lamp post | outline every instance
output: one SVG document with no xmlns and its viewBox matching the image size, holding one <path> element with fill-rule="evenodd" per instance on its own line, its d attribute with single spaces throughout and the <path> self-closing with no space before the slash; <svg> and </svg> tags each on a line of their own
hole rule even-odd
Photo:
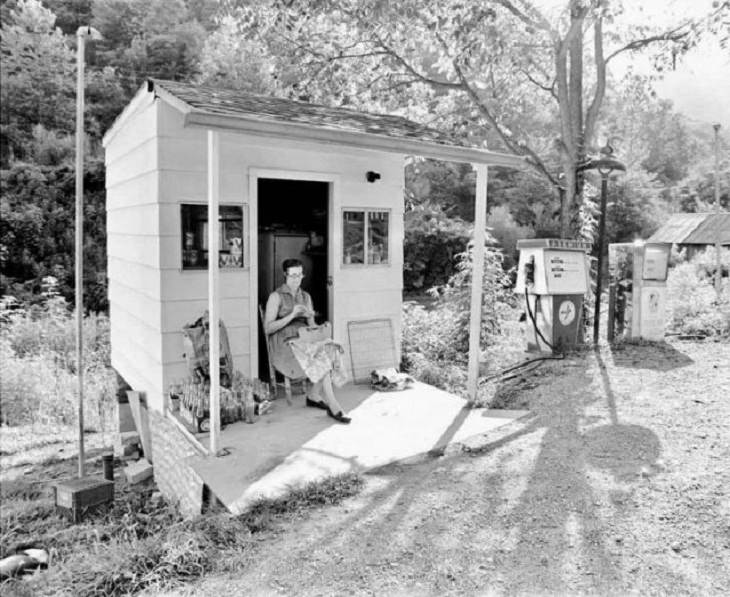
<svg viewBox="0 0 730 597">
<path fill-rule="evenodd" d="M 597 170 L 601 176 L 601 193 L 599 223 L 597 268 L 596 289 L 593 328 L 593 341 L 594 345 L 598 343 L 602 286 L 602 275 L 605 238 L 608 182 L 608 177 L 612 171 L 625 171 L 625 166 L 613 156 L 613 149 L 608 142 L 601 148 L 599 157 L 590 159 L 578 167 L 578 171 Z"/>
<path fill-rule="evenodd" d="M 84 477 L 85 473 L 84 431 L 83 408 L 84 399 L 83 384 L 83 169 L 84 135 L 84 84 L 85 44 L 87 36 L 94 40 L 101 39 L 101 34 L 96 30 L 88 26 L 82 26 L 77 29 L 77 82 L 75 160 L 75 297 L 76 351 L 78 391 L 78 444 L 79 448 L 78 477 Z"/>
</svg>

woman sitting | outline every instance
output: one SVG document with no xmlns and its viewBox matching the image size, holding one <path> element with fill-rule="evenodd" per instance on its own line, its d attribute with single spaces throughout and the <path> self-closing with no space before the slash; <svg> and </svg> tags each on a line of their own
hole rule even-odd
<svg viewBox="0 0 730 597">
<path fill-rule="evenodd" d="M 274 368 L 289 378 L 295 379 L 307 376 L 314 382 L 314 387 L 306 399 L 306 406 L 325 409 L 330 417 L 341 423 L 349 423 L 351 419 L 345 415 L 334 394 L 333 385 L 333 375 L 340 347 L 334 343 L 316 347 L 312 350 L 308 350 L 298 341 L 300 328 L 315 325 L 314 312 L 311 296 L 300 287 L 304 276 L 302 262 L 297 259 L 286 259 L 282 265 L 286 278 L 284 283 L 269 295 L 265 313 L 265 333 L 270 337 L 271 353 Z"/>
</svg>

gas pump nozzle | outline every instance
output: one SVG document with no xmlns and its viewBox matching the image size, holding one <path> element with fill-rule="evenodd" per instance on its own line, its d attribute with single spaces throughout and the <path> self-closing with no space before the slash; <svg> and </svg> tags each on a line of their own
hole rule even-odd
<svg viewBox="0 0 730 597">
<path fill-rule="evenodd" d="M 525 286 L 529 285 L 533 286 L 535 282 L 535 257 L 533 254 L 525 263 L 524 267 L 525 271 Z"/>
</svg>

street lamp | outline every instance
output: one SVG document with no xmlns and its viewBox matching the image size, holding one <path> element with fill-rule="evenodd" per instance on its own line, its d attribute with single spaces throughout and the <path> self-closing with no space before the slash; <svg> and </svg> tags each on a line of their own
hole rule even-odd
<svg viewBox="0 0 730 597">
<path fill-rule="evenodd" d="M 613 149 L 608 142 L 600 151 L 600 156 L 596 158 L 591 158 L 577 168 L 577 171 L 597 170 L 601 176 L 601 196 L 599 225 L 597 273 L 593 328 L 593 343 L 598 344 L 600 309 L 602 286 L 602 273 L 605 235 L 608 180 L 610 173 L 614 171 L 625 171 L 625 165 L 616 159 L 613 155 Z"/>
<path fill-rule="evenodd" d="M 83 404 L 84 400 L 83 385 L 83 235 L 83 174 L 84 140 L 84 87 L 85 43 L 87 37 L 97 41 L 102 38 L 101 34 L 90 26 L 80 26 L 77 31 L 77 90 L 76 113 L 76 131 L 75 148 L 76 152 L 75 169 L 75 265 L 76 351 L 78 390 L 78 419 L 79 433 L 78 442 L 79 448 L 78 477 L 84 477 L 85 471 Z"/>
</svg>

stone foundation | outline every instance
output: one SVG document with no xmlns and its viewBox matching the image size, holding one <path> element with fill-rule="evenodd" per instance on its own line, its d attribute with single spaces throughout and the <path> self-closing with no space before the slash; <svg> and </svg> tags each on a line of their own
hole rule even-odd
<svg viewBox="0 0 730 597">
<path fill-rule="evenodd" d="M 159 412 L 150 409 L 149 415 L 152 449 L 154 479 L 161 493 L 170 501 L 177 504 L 181 513 L 186 517 L 194 517 L 202 512 L 204 482 L 186 461 L 189 457 L 201 455 L 201 451 L 195 448 L 192 442 L 175 423 Z"/>
</svg>

